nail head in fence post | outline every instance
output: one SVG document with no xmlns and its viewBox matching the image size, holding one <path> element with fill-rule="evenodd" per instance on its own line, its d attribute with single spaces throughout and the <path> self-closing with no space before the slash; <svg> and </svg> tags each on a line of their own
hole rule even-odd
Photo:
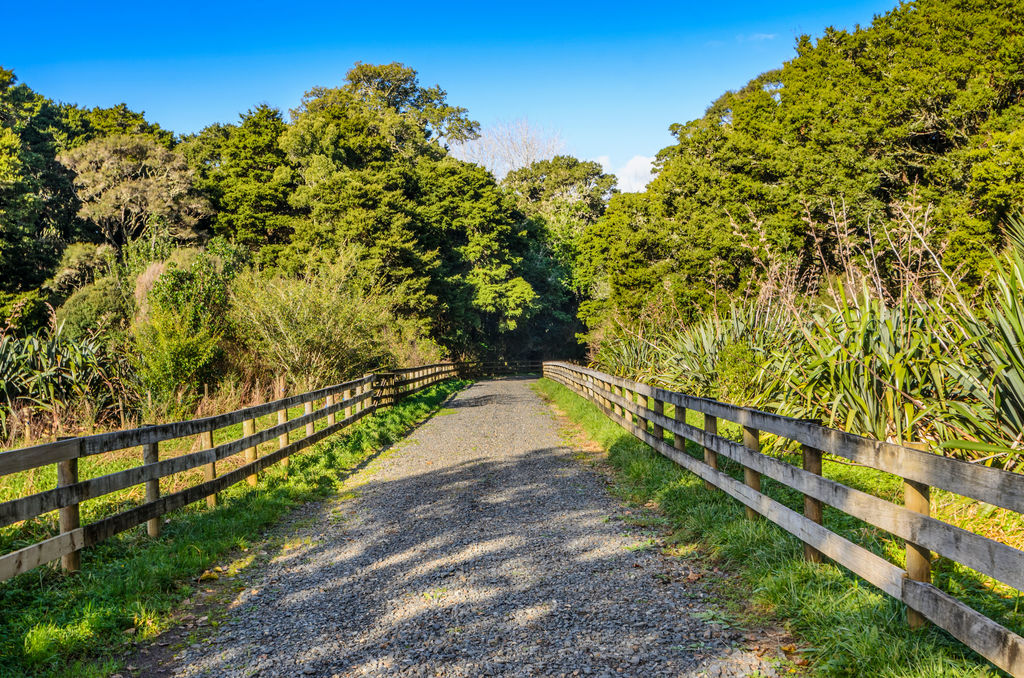
<svg viewBox="0 0 1024 678">
<path fill-rule="evenodd" d="M 907 577 L 912 580 L 927 583 L 931 583 L 931 553 L 928 548 L 906 541 L 906 565 Z M 930 489 L 928 485 L 904 478 L 904 499 L 905 507 L 909 510 L 926 515 L 930 515 Z M 926 618 L 919 612 L 908 607 L 907 612 L 908 625 L 912 629 L 918 629 L 924 626 L 927 622 Z M 928 450 L 927 443 L 903 443 L 907 447 L 923 450 Z"/>
<path fill-rule="evenodd" d="M 803 444 L 802 449 L 804 471 L 805 470 L 816 475 L 822 475 L 822 451 Z M 823 510 L 821 501 L 804 494 L 804 516 L 815 523 L 821 525 L 823 518 Z M 804 556 L 806 560 L 813 562 L 822 562 L 822 553 L 810 544 L 804 543 Z"/>
<path fill-rule="evenodd" d="M 213 450 L 213 430 L 200 433 L 200 448 L 203 450 Z M 204 481 L 213 481 L 216 477 L 216 462 L 212 461 L 204 466 Z M 217 493 L 213 493 L 207 496 L 206 500 L 208 508 L 215 508 L 218 504 L 218 497 Z"/>
<path fill-rule="evenodd" d="M 74 484 L 78 482 L 78 456 L 80 452 L 80 442 L 79 447 L 74 458 L 61 461 L 57 463 L 57 486 L 60 487 Z M 78 529 L 80 525 L 80 505 L 76 503 L 60 508 L 58 517 L 60 533 L 66 533 Z M 61 568 L 66 572 L 76 572 L 80 570 L 81 556 L 80 550 L 76 550 L 61 556 Z M 66 436 L 57 440 L 67 440 Z"/>
<path fill-rule="evenodd" d="M 743 427 L 744 446 L 749 450 L 755 453 L 760 453 L 760 432 L 756 429 L 749 427 Z M 761 477 L 760 473 L 748 467 L 744 466 L 744 484 L 758 492 L 761 490 Z M 747 519 L 753 520 L 759 518 L 760 514 L 751 507 L 747 506 L 745 512 Z"/>
<path fill-rule="evenodd" d="M 286 390 L 286 379 L 282 374 L 278 379 L 275 389 L 275 399 L 284 399 Z M 288 409 L 285 407 L 277 411 L 277 421 L 278 425 L 286 424 L 288 420 Z M 289 445 L 289 432 L 286 431 L 278 436 L 279 450 Z M 287 468 L 290 464 L 290 457 L 286 456 L 281 461 L 282 466 Z"/>
<path fill-rule="evenodd" d="M 159 462 L 159 442 L 154 442 L 143 445 L 143 464 L 147 466 Z M 158 500 L 160 496 L 159 478 L 146 481 L 145 486 L 145 498 L 147 504 Z M 147 520 L 147 532 L 150 537 L 155 538 L 160 535 L 161 525 L 161 521 L 160 516 Z"/>
<path fill-rule="evenodd" d="M 255 421 L 251 419 L 243 420 L 243 438 L 254 435 L 255 431 Z M 257 461 L 257 448 L 254 446 L 245 449 L 244 459 L 246 464 Z M 257 474 L 254 473 L 246 477 L 247 483 L 251 486 L 256 486 L 258 481 Z"/>
<path fill-rule="evenodd" d="M 711 415 L 704 414 L 704 430 L 707 435 L 713 436 L 717 436 L 718 431 L 717 418 Z M 718 455 L 714 450 L 708 447 L 704 447 L 704 459 L 706 464 L 714 470 L 718 470 Z M 715 484 L 705 480 L 704 485 L 707 490 L 716 489 Z"/>
</svg>

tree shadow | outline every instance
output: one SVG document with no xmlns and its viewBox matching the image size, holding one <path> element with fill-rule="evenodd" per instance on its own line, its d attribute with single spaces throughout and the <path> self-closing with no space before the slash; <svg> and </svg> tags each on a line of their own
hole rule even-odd
<svg viewBox="0 0 1024 678">
<path fill-rule="evenodd" d="M 571 452 L 562 447 L 540 447 L 498 458 L 483 455 L 436 468 L 429 455 L 416 455 L 416 444 L 402 461 L 416 471 L 398 479 L 370 474 L 354 502 L 324 506 L 307 547 L 278 552 L 260 592 L 247 596 L 207 649 L 185 656 L 190 675 L 199 667 L 209 675 L 232 675 L 241 666 L 260 675 L 522 675 L 552 675 L 580 670 L 583 675 L 696 675 L 720 663 L 738 634 L 693 613 L 708 609 L 709 585 L 719 574 L 705 573 L 694 583 L 692 564 L 660 555 L 647 534 L 630 534 L 618 517 L 625 509 L 607 494 L 603 479 L 571 459 Z M 473 393 L 471 388 L 446 406 L 468 408 L 536 400 L 531 394 Z M 260 620 L 260 635 L 252 637 L 253 618 Z"/>
</svg>

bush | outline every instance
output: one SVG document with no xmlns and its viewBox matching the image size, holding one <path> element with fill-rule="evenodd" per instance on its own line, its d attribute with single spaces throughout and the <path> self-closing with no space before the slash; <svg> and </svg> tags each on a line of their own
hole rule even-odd
<svg viewBox="0 0 1024 678">
<path fill-rule="evenodd" d="M 220 336 L 206 326 L 192 327 L 187 319 L 175 311 L 157 307 L 151 310 L 148 318 L 134 327 L 133 334 L 138 351 L 137 368 L 142 385 L 152 396 L 154 406 L 163 413 L 179 416 L 189 416 L 194 408 L 203 384 L 215 379 L 215 367 L 221 355 Z M 151 416 L 158 414 L 150 411 Z"/>
<path fill-rule="evenodd" d="M 13 331 L 23 336 L 41 330 L 47 326 L 50 316 L 49 295 L 40 289 L 17 293 L 7 293 L 0 291 L 0 327 L 6 327 L 8 331 Z"/>
<path fill-rule="evenodd" d="M 344 258 L 328 270 L 298 278 L 293 278 L 251 271 L 238 277 L 232 287 L 231 317 L 234 331 L 247 362 L 256 362 L 266 373 L 277 374 L 283 372 L 290 383 L 309 388 L 332 383 L 411 360 L 437 361 L 437 349 L 418 332 L 412 322 L 401 319 L 394 313 L 400 299 L 396 293 L 384 291 L 359 274 L 353 258 Z"/>
<path fill-rule="evenodd" d="M 108 277 L 87 285 L 74 292 L 57 311 L 56 318 L 58 326 L 63 326 L 63 334 L 73 340 L 80 339 L 107 330 L 125 328 L 128 317 L 128 305 L 116 280 Z"/>
<path fill-rule="evenodd" d="M 745 405 L 753 401 L 756 395 L 758 375 L 761 369 L 761 362 L 751 348 L 744 343 L 732 342 L 723 347 L 718 354 L 717 375 L 717 399 L 729 403 L 740 405 Z"/>
<path fill-rule="evenodd" d="M 61 296 L 66 296 L 96 280 L 104 270 L 110 270 L 115 255 L 113 248 L 108 245 L 100 245 L 93 243 L 82 242 L 71 244 L 65 249 L 55 274 L 44 286 Z"/>
</svg>

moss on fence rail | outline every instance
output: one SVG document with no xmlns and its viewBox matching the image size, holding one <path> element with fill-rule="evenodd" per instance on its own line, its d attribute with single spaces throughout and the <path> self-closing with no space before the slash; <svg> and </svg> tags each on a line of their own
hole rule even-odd
<svg viewBox="0 0 1024 678">
<path fill-rule="evenodd" d="M 223 503 L 212 511 L 201 501 L 166 516 L 170 521 L 159 539 L 148 539 L 143 525 L 83 551 L 82 572 L 68 577 L 52 566 L 41 567 L 0 584 L 0 676 L 103 676 L 117 669 L 126 639 L 124 629 L 136 628 L 133 638 L 151 637 L 166 627 L 177 604 L 194 592 L 195 577 L 229 551 L 249 548 L 264 529 L 297 504 L 326 496 L 340 488 L 340 475 L 400 437 L 468 382 L 443 382 L 371 416 L 343 432 L 295 456 L 287 470 L 278 465 L 266 471 L 257 488 L 240 482 L 223 493 Z M 137 463 L 134 457 L 123 462 L 129 466 Z M 7 532 L 6 542 L 11 545 L 13 537 Z"/>
</svg>

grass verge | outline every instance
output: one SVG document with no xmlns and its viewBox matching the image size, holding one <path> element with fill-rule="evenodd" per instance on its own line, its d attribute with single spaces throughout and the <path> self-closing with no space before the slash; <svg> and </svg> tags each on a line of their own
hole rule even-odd
<svg viewBox="0 0 1024 678">
<path fill-rule="evenodd" d="M 875 676 L 887 678 L 976 678 L 1003 674 L 944 632 L 931 627 L 915 632 L 907 629 L 904 606 L 839 566 L 810 564 L 803 560 L 800 541 L 766 520 L 746 521 L 742 505 L 719 491 L 705 489 L 701 479 L 677 466 L 619 427 L 592 404 L 552 380 L 541 379 L 536 388 L 605 449 L 616 476 L 616 493 L 637 504 L 655 503 L 672 524 L 672 541 L 691 543 L 714 558 L 725 562 L 738 577 L 724 594 L 734 602 L 785 623 L 789 630 L 804 642 L 812 676 Z M 982 577 L 938 563 L 936 583 L 1019 633 L 1023 624 L 1015 599 L 989 587 Z M 884 539 L 875 529 L 837 511 L 826 512 L 825 521 L 829 528 L 880 554 L 892 553 L 895 540 Z M 830 470 L 850 485 L 871 486 L 886 482 L 875 477 L 870 469 L 840 465 Z M 763 491 L 788 505 L 802 508 L 802 495 L 764 478 Z M 722 469 L 741 478 L 740 466 L 723 459 Z M 703 455 L 694 445 L 687 450 L 693 456 Z"/>
<path fill-rule="evenodd" d="M 298 504 L 326 497 L 340 489 L 345 473 L 382 448 L 399 440 L 450 396 L 468 383 L 462 380 L 439 384 L 365 420 L 295 456 L 287 470 L 278 464 L 265 472 L 256 488 L 240 482 L 221 494 L 221 504 L 211 511 L 201 501 L 166 516 L 163 534 L 158 539 L 147 538 L 144 525 L 83 551 L 81 572 L 70 577 L 47 565 L 0 584 L 0 676 L 104 676 L 119 669 L 126 642 L 155 636 L 167 627 L 178 604 L 194 592 L 197 577 L 213 563 L 232 551 L 248 549 L 261 536 L 261 532 Z"/>
</svg>

